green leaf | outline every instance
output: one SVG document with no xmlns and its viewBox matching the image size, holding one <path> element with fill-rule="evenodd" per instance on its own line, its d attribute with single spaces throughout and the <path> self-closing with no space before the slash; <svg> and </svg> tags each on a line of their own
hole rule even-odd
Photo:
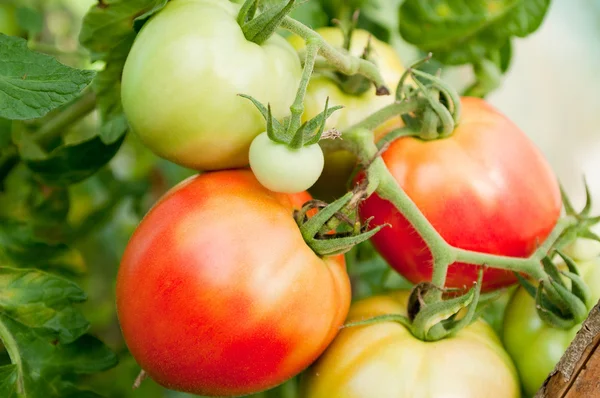
<svg viewBox="0 0 600 398">
<path fill-rule="evenodd" d="M 120 147 L 124 138 L 123 134 L 117 141 L 106 145 L 100 136 L 93 136 L 82 141 L 73 143 L 66 143 L 56 148 L 47 154 L 24 132 L 18 132 L 13 135 L 18 146 L 21 157 L 30 170 L 34 172 L 39 179 L 48 184 L 66 186 L 81 181 L 91 176 L 112 159 Z"/>
<path fill-rule="evenodd" d="M 14 396 L 16 388 L 16 383 L 18 375 L 18 369 L 16 365 L 10 364 L 11 365 L 0 366 L 0 396 L 5 397 L 10 397 Z"/>
<path fill-rule="evenodd" d="M 76 69 L 61 64 L 53 57 L 29 50 L 24 39 L 0 34 L 0 117 L 20 120 L 33 119 L 43 116 L 53 109 L 75 98 L 91 81 L 96 72 Z"/>
<path fill-rule="evenodd" d="M 134 22 L 138 18 L 143 19 L 156 12 L 166 5 L 166 0 L 105 0 L 94 7 L 87 13 L 84 19 L 82 29 L 79 37 L 81 44 L 91 51 L 93 60 L 103 59 L 117 46 L 124 40 L 130 40 L 132 36 L 135 37 Z"/>
<path fill-rule="evenodd" d="M 87 322 L 80 313 L 73 308 L 71 304 L 85 300 L 85 294 L 72 282 L 40 271 L 24 270 L 0 267 L 0 336 L 13 364 L 0 368 L 0 390 L 10 393 L 2 397 L 11 397 L 17 394 L 21 397 L 59 398 L 70 397 L 99 397 L 91 392 L 79 390 L 72 382 L 77 374 L 87 374 L 107 369 L 115 365 L 117 361 L 116 356 L 96 338 L 84 334 L 88 326 Z"/>
<path fill-rule="evenodd" d="M 74 274 L 82 274 L 85 270 L 85 263 L 80 253 L 64 244 L 59 242 L 54 242 L 39 236 L 30 224 L 6 219 L 0 219 L 0 259 L 15 266 L 23 268 L 30 268 L 53 269 L 65 271 Z"/>
<path fill-rule="evenodd" d="M 36 181 L 32 172 L 21 164 L 14 168 L 4 181 L 5 185 L 5 192 L 0 193 L 0 218 L 8 218 L 25 221 L 30 220 L 36 225 L 46 227 L 58 224 L 63 226 L 69 210 L 70 200 L 67 190 L 59 187 L 49 187 Z M 59 235 L 58 231 L 53 230 L 52 234 L 55 238 Z"/>
<path fill-rule="evenodd" d="M 71 343 L 85 333 L 90 326 L 83 316 L 70 304 L 84 301 L 86 297 L 84 292 L 74 283 L 64 279 L 36 271 L 0 267 L 0 313 L 18 323 L 28 328 L 53 335 L 63 344 Z"/>
<path fill-rule="evenodd" d="M 452 65 L 477 62 L 482 59 L 490 58 L 491 54 L 503 48 L 512 37 L 525 37 L 539 28 L 549 7 L 550 0 L 430 0 L 426 1 L 416 0 L 406 0 L 400 8 L 400 32 L 405 40 L 428 52 L 433 52 L 434 56 L 444 63 Z"/>
</svg>

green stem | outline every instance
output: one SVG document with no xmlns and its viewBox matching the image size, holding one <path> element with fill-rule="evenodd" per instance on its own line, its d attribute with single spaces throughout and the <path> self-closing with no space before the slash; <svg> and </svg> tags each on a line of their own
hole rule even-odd
<svg viewBox="0 0 600 398">
<path fill-rule="evenodd" d="M 290 108 L 291 114 L 291 119 L 286 134 L 289 139 L 288 142 L 292 142 L 294 136 L 297 132 L 301 125 L 301 120 L 304 109 L 304 100 L 309 82 L 312 75 L 316 58 L 322 42 L 311 37 L 306 42 L 307 49 L 303 72 L 296 96 L 294 101 Z"/>
<path fill-rule="evenodd" d="M 361 74 L 371 80 L 375 84 L 378 95 L 390 94 L 376 65 L 366 60 L 349 55 L 338 50 L 325 41 L 319 34 L 301 23 L 288 16 L 282 20 L 280 27 L 286 29 L 308 41 L 309 37 L 320 42 L 319 53 L 325 57 L 339 71 L 347 75 Z"/>
<path fill-rule="evenodd" d="M 375 192 L 383 199 L 390 201 L 401 213 L 422 238 L 429 249 L 434 260 L 434 268 L 432 278 L 432 283 L 440 287 L 444 286 L 448 267 L 452 263 L 459 262 L 507 270 L 527 274 L 538 280 L 547 280 L 548 277 L 541 266 L 540 261 L 546 254 L 564 230 L 574 222 L 571 218 L 564 219 L 559 222 L 542 245 L 528 258 L 511 257 L 476 252 L 450 246 L 431 224 L 416 205 L 398 184 L 385 165 L 382 159 L 379 157 L 372 162 L 367 170 L 369 183 L 367 187 L 367 195 Z M 345 149 L 353 150 L 362 162 L 369 162 L 377 155 L 378 149 L 372 140 L 372 136 L 368 130 L 352 130 L 344 135 Z"/>
<path fill-rule="evenodd" d="M 422 107 L 425 102 L 425 99 L 412 99 L 408 100 L 395 102 L 380 109 L 363 120 L 347 129 L 347 130 L 360 129 L 374 130 L 387 121 L 402 114 L 413 112 Z"/>
<path fill-rule="evenodd" d="M 38 131 L 34 133 L 33 138 L 43 147 L 47 145 L 53 140 L 61 135 L 68 126 L 84 117 L 93 111 L 96 106 L 96 99 L 95 94 L 91 91 L 87 91 L 68 107 L 62 110 L 53 118 L 44 123 L 44 124 Z"/>
</svg>

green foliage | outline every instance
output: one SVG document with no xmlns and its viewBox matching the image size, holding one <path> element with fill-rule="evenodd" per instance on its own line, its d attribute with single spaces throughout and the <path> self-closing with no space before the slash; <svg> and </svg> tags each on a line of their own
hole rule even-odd
<svg viewBox="0 0 600 398">
<path fill-rule="evenodd" d="M 81 313 L 71 305 L 85 299 L 85 293 L 73 282 L 39 271 L 0 267 L 0 336 L 13 364 L 2 367 L 0 387 L 7 395 L 2 396 L 47 397 L 81 396 L 85 393 L 79 390 L 70 379 L 77 375 L 90 373 L 106 369 L 116 364 L 116 356 L 97 339 L 85 333 L 89 325 Z M 89 392 L 85 392 L 88 397 L 97 396 Z"/>
<path fill-rule="evenodd" d="M 146 21 L 166 4 L 168 0 L 89 0 L 89 13 L 80 16 L 82 0 L 55 0 L 48 2 L 23 0 L 14 2 L 1 17 L 16 17 L 16 34 L 28 39 L 0 35 L 0 339 L 5 352 L 0 352 L 0 397 L 57 398 L 107 397 L 182 398 L 190 395 L 168 391 L 147 379 L 137 391 L 130 388 L 140 370 L 123 343 L 115 313 L 114 280 L 122 252 L 134 228 L 155 201 L 174 184 L 195 173 L 153 156 L 131 133 L 120 100 L 122 70 L 135 37 Z M 313 0 L 306 2 L 298 1 L 291 15 L 313 28 L 334 25 L 333 19 L 349 19 L 357 8 L 361 10 L 358 25 L 388 43 L 405 39 L 424 51 L 433 51 L 438 64 L 473 64 L 477 80 L 470 89 L 474 95 L 484 95 L 494 89 L 510 65 L 512 39 L 530 34 L 541 25 L 550 0 L 443 1 L 384 0 Z M 412 286 L 391 269 L 367 241 L 345 254 L 355 299 Z M 296 379 L 291 381 L 253 398 L 297 397 Z M 506 301 L 503 297 L 486 308 L 484 316 L 497 326 Z M 49 26 L 61 26 L 62 34 L 53 34 Z M 307 126 L 316 130 L 319 122 Z M 263 0 L 272 3 L 284 0 Z"/>
<path fill-rule="evenodd" d="M 406 0 L 400 8 L 400 33 L 405 40 L 426 52 L 432 52 L 435 58 L 448 65 L 473 64 L 479 85 L 472 94 L 482 96 L 499 86 L 498 78 L 509 68 L 511 53 L 511 42 L 514 37 L 524 37 L 536 31 L 542 23 L 549 7 L 551 0 L 501 0 L 497 1 L 477 0 Z"/>
<path fill-rule="evenodd" d="M 76 97 L 91 81 L 95 74 L 91 71 L 74 69 L 61 64 L 53 57 L 28 50 L 25 39 L 0 34 L 0 117 L 11 119 L 23 120 L 37 118 L 45 115 L 50 111 Z"/>
</svg>

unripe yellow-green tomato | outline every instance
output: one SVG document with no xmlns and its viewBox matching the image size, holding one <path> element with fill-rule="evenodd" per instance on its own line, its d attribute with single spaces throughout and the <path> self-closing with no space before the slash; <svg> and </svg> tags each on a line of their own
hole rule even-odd
<svg viewBox="0 0 600 398">
<path fill-rule="evenodd" d="M 445 398 L 449 397 L 472 398 L 514 398 L 520 396 L 520 386 L 514 365 L 491 327 L 483 321 L 479 320 L 452 336 L 435 342 L 425 342 L 416 338 L 402 324 L 391 321 L 342 329 L 323 355 L 309 368 L 301 382 L 301 398 Z M 355 302 L 351 307 L 347 321 L 356 321 L 387 314 L 405 314 L 409 291 L 401 291 L 384 296 L 377 296 Z"/>
</svg>

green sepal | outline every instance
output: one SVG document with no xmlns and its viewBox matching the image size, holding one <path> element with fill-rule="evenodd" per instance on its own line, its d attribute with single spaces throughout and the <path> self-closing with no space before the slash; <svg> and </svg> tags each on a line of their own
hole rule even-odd
<svg viewBox="0 0 600 398">
<path fill-rule="evenodd" d="M 564 230 L 559 238 L 554 245 L 554 249 L 560 249 L 570 244 L 579 238 L 591 239 L 600 242 L 600 237 L 590 229 L 600 222 L 600 216 L 590 217 L 590 213 L 593 206 L 592 196 L 587 182 L 584 177 L 584 182 L 586 201 L 582 210 L 578 213 L 574 208 L 565 191 L 561 185 L 560 190 L 564 209 L 567 216 L 574 219 L 575 223 Z"/>
<path fill-rule="evenodd" d="M 584 217 L 588 217 L 592 207 L 592 198 L 588 183 L 587 182 L 586 178 L 584 176 L 583 181 L 585 189 L 585 193 L 586 199 L 584 207 L 580 213 L 579 212 L 579 216 Z"/>
<path fill-rule="evenodd" d="M 537 314 L 542 320 L 553 327 L 566 330 L 572 328 L 576 324 L 573 319 L 566 319 L 553 311 L 548 310 L 543 304 L 543 281 L 540 282 L 535 298 Z"/>
<path fill-rule="evenodd" d="M 343 196 L 319 211 L 319 212 L 301 225 L 300 230 L 305 240 L 313 239 L 314 237 L 320 230 L 323 225 L 346 205 L 351 199 L 353 195 L 353 192 L 349 192 Z"/>
<path fill-rule="evenodd" d="M 557 314 L 561 313 L 561 309 L 557 307 L 547 294 L 544 294 L 542 287 L 543 287 L 543 282 L 537 287 L 530 282 L 519 274 L 515 273 L 516 276 L 520 284 L 530 296 L 536 301 L 537 305 L 547 311 Z"/>
<path fill-rule="evenodd" d="M 571 281 L 571 292 L 586 304 L 588 303 L 591 297 L 591 291 L 589 287 L 581 277 L 578 269 L 576 264 L 573 259 L 568 256 L 562 252 L 556 249 L 556 252 L 563 260 L 567 266 L 570 272 L 561 272 L 562 276 L 563 275 Z"/>
<path fill-rule="evenodd" d="M 288 0 L 288 3 L 281 3 L 269 8 L 253 19 L 242 25 L 242 30 L 247 40 L 248 40 L 260 45 L 273 35 L 280 25 L 282 21 L 292 10 L 295 4 L 295 0 Z"/>
<path fill-rule="evenodd" d="M 355 235 L 340 237 L 327 238 L 326 236 L 322 239 L 315 238 L 310 241 L 309 246 L 317 253 L 322 256 L 331 256 L 346 253 L 358 244 L 363 242 L 369 239 L 383 228 L 385 226 L 378 226 L 365 232 Z"/>
<path fill-rule="evenodd" d="M 383 315 L 377 316 L 359 321 L 349 322 L 343 325 L 342 328 L 347 328 L 359 326 L 364 326 L 371 325 L 379 323 L 388 322 L 394 322 L 399 323 L 405 327 L 410 330 L 411 326 L 410 320 L 406 317 L 400 314 L 387 314 Z"/>
<path fill-rule="evenodd" d="M 249 95 L 243 94 L 237 94 L 241 97 L 250 100 L 254 105 L 260 112 L 266 122 L 266 131 L 268 136 L 272 141 L 283 144 L 287 144 L 284 138 L 285 136 L 285 127 L 275 118 L 272 115 L 270 104 L 266 107 L 259 101 L 253 97 Z"/>
<path fill-rule="evenodd" d="M 305 217 L 308 206 L 306 206 L 296 215 L 296 220 L 299 225 L 300 231 L 307 245 L 316 253 L 321 256 L 329 256 L 345 253 L 358 244 L 369 239 L 386 225 L 379 226 L 370 230 L 365 230 L 364 226 L 353 224 L 350 232 L 335 233 L 330 235 L 320 233 L 324 226 L 328 224 L 332 218 L 346 206 L 350 202 L 355 194 L 349 191 L 347 194 L 328 205 L 322 208 L 313 216 L 306 220 Z"/>
<path fill-rule="evenodd" d="M 481 289 L 483 274 L 483 269 L 480 269 L 478 280 L 473 288 L 472 288 L 465 294 L 451 299 L 438 301 L 428 304 L 417 313 L 413 321 L 412 328 L 413 334 L 418 338 L 425 341 L 437 341 L 457 332 L 472 323 L 474 320 Z M 467 314 L 460 319 L 456 320 L 456 316 L 463 308 L 467 308 Z"/>
<path fill-rule="evenodd" d="M 333 113 L 343 108 L 342 104 L 340 105 L 329 108 L 329 97 L 327 97 L 324 111 L 320 113 L 306 123 L 304 138 L 304 145 L 312 145 L 318 143 L 321 138 L 323 133 L 325 129 L 326 121 Z"/>
<path fill-rule="evenodd" d="M 571 293 L 585 304 L 588 303 L 591 297 L 591 291 L 583 279 L 578 275 L 571 272 L 564 272 L 564 271 L 560 273 L 571 281 Z"/>
<path fill-rule="evenodd" d="M 556 281 L 550 281 L 553 287 L 561 298 L 567 305 L 569 312 L 573 319 L 576 324 L 583 322 L 587 316 L 588 311 L 585 302 L 580 299 L 565 287 L 562 285 L 555 282 Z"/>
<path fill-rule="evenodd" d="M 553 280 L 557 283 L 563 285 L 561 286 L 565 286 L 565 285 L 560 275 L 560 272 L 556 264 L 547 256 L 545 256 L 541 261 L 544 269 L 545 271 L 551 278 Z"/>
<path fill-rule="evenodd" d="M 240 27 L 244 26 L 248 21 L 253 19 L 258 8 L 258 0 L 246 0 L 243 4 L 238 13 L 237 22 Z"/>
</svg>

